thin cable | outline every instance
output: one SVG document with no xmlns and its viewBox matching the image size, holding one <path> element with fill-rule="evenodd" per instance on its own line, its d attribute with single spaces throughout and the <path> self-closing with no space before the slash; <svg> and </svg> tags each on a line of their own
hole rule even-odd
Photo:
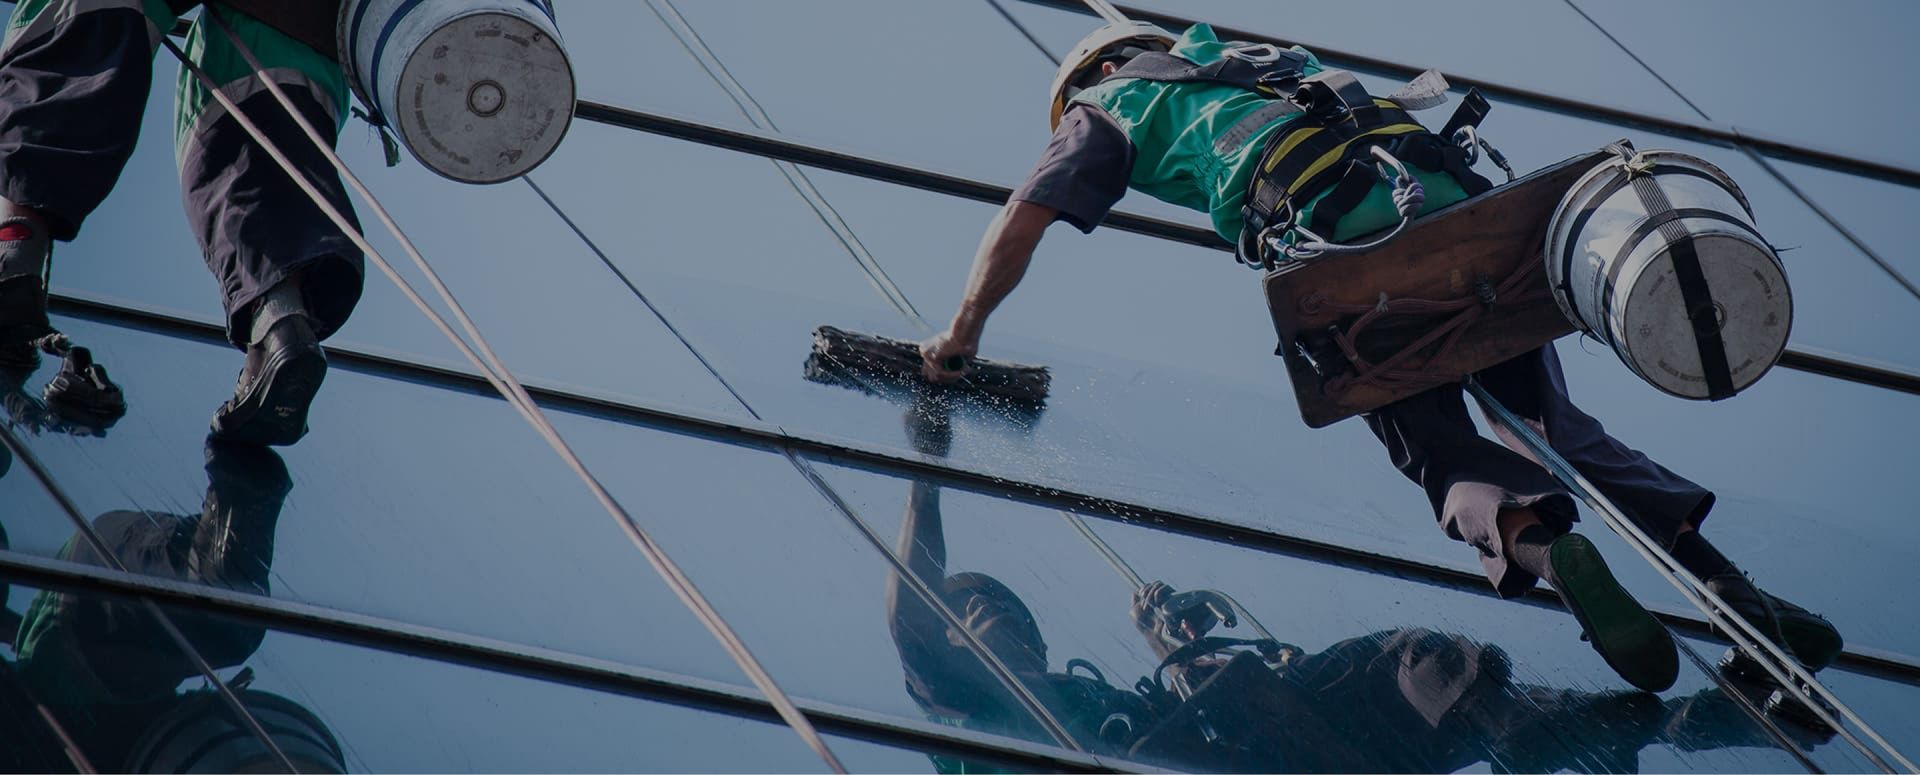
<svg viewBox="0 0 1920 775">
<path fill-rule="evenodd" d="M 249 712 L 239 698 L 158 605 L 149 598 L 139 597 L 139 602 L 143 610 L 154 619 L 168 639 L 194 666 L 197 672 L 212 685 L 222 702 L 288 773 L 298 773 L 297 768 L 257 718 Z M 11 450 L 76 527 L 79 536 L 107 566 L 116 571 L 128 573 L 128 568 L 94 528 L 75 502 L 55 480 L 50 472 L 30 449 L 15 436 L 7 423 L 0 423 L 0 444 Z"/>
<path fill-rule="evenodd" d="M 1920 301 L 1920 288 L 1825 209 L 1747 143 L 1741 141 L 1740 131 L 1736 127 L 1732 130 L 1735 137 L 1734 145 L 1757 163 L 1819 217 L 1916 299 Z M 1703 119 L 1709 121 L 1713 120 L 1709 115 L 1595 19 L 1579 7 L 1574 0 L 1562 0 L 1567 5 L 1659 82 Z"/>
<path fill-rule="evenodd" d="M 765 421 L 743 396 L 725 377 L 691 342 L 679 329 L 603 250 L 581 229 L 533 179 L 530 174 L 521 177 L 540 198 L 576 235 L 652 314 L 752 418 Z"/>
<path fill-rule="evenodd" d="M 1120 555 L 1105 541 L 1096 534 L 1091 529 L 1080 516 L 1069 511 L 1060 510 L 1060 514 L 1105 557 L 1110 564 L 1137 590 L 1146 586 L 1143 577 Z"/>
<path fill-rule="evenodd" d="M 911 587 L 944 621 L 949 630 L 959 635 L 1015 697 L 1040 723 L 1043 728 L 1061 746 L 1077 752 L 1088 753 L 1028 688 L 1014 677 L 1010 668 L 968 628 L 960 620 L 929 586 L 909 567 L 851 507 L 837 491 L 804 459 L 787 446 L 783 446 L 782 451 L 795 468 L 823 498 L 853 524 L 862 535 L 890 564 L 896 577 Z"/>
<path fill-rule="evenodd" d="M 781 445 L 783 454 L 802 476 L 870 541 L 923 601 L 943 619 L 947 626 L 962 637 L 995 677 L 1036 719 L 1045 731 L 1063 747 L 1076 751 L 1085 752 L 1044 705 L 983 642 L 974 635 L 933 591 L 906 566 L 851 509 L 834 489 L 788 445 Z M 712 364 L 650 299 L 546 193 L 527 175 L 527 182 L 541 198 L 575 233 L 676 338 L 679 342 L 728 392 L 754 419 L 762 419 L 758 413 Z"/>
<path fill-rule="evenodd" d="M 1469 379 L 1465 386 L 1489 410 L 1496 422 L 1511 431 L 1548 469 L 1593 510 L 1643 558 L 1740 648 L 1756 661 L 1781 688 L 1803 704 L 1876 765 L 1889 772 L 1896 771 L 1841 724 L 1810 695 L 1818 695 L 1909 771 L 1920 771 L 1838 697 L 1775 644 L 1760 634 L 1756 628 L 1656 543 L 1531 428 L 1498 401 L 1477 380 Z"/>
<path fill-rule="evenodd" d="M 1839 222 L 1836 217 L 1819 204 L 1764 156 L 1745 144 L 1737 144 L 1739 148 L 1751 159 L 1768 172 L 1792 194 L 1914 297 L 1920 300 L 1920 287 L 1867 245 L 1865 241 Z"/>
<path fill-rule="evenodd" d="M 92 775 L 98 771 L 92 764 L 90 760 L 47 707 L 36 699 L 33 704 L 38 713 L 59 739 L 69 760 L 80 775 Z"/>
<path fill-rule="evenodd" d="M 1779 748 L 1795 758 L 1810 773 L 1820 774 L 1826 771 L 1805 754 L 1780 725 L 1768 717 L 1763 707 L 1755 704 L 1712 664 L 1702 657 L 1689 641 L 1677 636 L 1672 636 L 1676 646 L 1698 670 L 1709 678 L 1727 699 L 1743 710 L 1750 718 L 1758 720 L 1760 726 Z"/>
<path fill-rule="evenodd" d="M 822 737 L 685 573 L 598 481 L 500 360 L 452 294 L 389 213 L 350 170 L 284 92 L 266 74 L 259 61 L 212 6 L 204 10 L 247 61 L 260 80 L 323 155 L 373 209 L 485 355 L 484 360 L 420 297 L 352 224 L 300 172 L 198 65 L 164 34 L 160 40 L 356 245 L 413 301 L 522 414 L 577 475 L 687 607 L 695 614 L 795 732 L 834 772 L 847 772 Z"/>
<path fill-rule="evenodd" d="M 985 0 L 989 5 L 1031 43 L 1036 50 L 1051 62 L 1057 66 L 1060 60 L 1049 50 L 1045 44 L 1018 19 L 998 0 Z"/>
<path fill-rule="evenodd" d="M 819 191 L 804 170 L 790 162 L 770 160 L 795 191 L 848 252 L 874 289 L 893 307 L 923 332 L 932 332 L 905 294 L 892 279 L 829 200 Z M 718 84 L 749 122 L 758 128 L 780 132 L 772 118 L 706 43 L 697 31 L 670 0 L 648 0 L 649 8 L 703 70 Z"/>
</svg>

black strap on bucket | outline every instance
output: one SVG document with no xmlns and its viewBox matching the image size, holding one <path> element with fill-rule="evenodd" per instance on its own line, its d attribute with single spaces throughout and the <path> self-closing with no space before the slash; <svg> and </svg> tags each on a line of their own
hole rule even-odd
<svg viewBox="0 0 1920 775">
<path fill-rule="evenodd" d="M 1689 321 L 1690 320 L 1710 400 L 1719 400 L 1732 396 L 1734 391 L 1719 318 L 1709 285 L 1700 266 L 1692 235 L 1681 223 L 1670 202 L 1652 176 L 1629 173 L 1630 184 L 1641 203 L 1655 219 L 1662 221 L 1655 227 L 1667 241 L 1669 254 Z M 1615 259 L 1614 266 L 1619 267 L 1639 240 L 1630 238 Z M 1613 283 L 1609 281 L 1607 297 L 1611 300 Z"/>
</svg>

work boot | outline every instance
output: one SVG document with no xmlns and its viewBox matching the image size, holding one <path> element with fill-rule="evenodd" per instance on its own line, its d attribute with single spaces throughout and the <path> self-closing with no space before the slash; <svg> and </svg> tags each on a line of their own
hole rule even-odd
<svg viewBox="0 0 1920 775">
<path fill-rule="evenodd" d="M 293 485 L 286 467 L 279 455 L 266 448 L 208 438 L 205 447 L 205 468 L 209 481 L 200 518 L 196 522 L 187 562 L 189 578 L 201 583 L 256 594 L 267 593 L 277 520 Z"/>
<path fill-rule="evenodd" d="M 325 356 L 313 332 L 308 317 L 296 314 L 280 318 L 247 352 L 246 364 L 239 375 L 234 397 L 220 407 L 212 421 L 212 437 L 223 440 L 256 445 L 291 445 L 306 435 L 309 406 L 324 379 L 327 366 Z"/>
<path fill-rule="evenodd" d="M 1684 752 L 1692 752 L 1741 747 L 1772 747 L 1776 742 L 1766 729 L 1755 723 L 1746 707 L 1763 707 L 1768 704 L 1770 687 L 1752 681 L 1729 681 L 1726 685 L 1741 696 L 1736 698 L 1720 687 L 1713 687 L 1667 703 L 1667 720 L 1662 736 L 1663 741 Z M 1833 739 L 1835 731 L 1822 725 L 1811 725 L 1797 722 L 1778 727 L 1797 748 L 1809 752 Z M 1794 717 L 1778 714 L 1790 720 Z"/>
<path fill-rule="evenodd" d="M 1495 764 L 1495 772 L 1639 772 L 1638 753 L 1661 735 L 1666 713 L 1661 699 L 1642 692 L 1612 691 L 1593 693 L 1542 687 L 1515 687 L 1510 718 L 1504 724 L 1482 731 L 1488 736 L 1489 762 Z"/>
<path fill-rule="evenodd" d="M 16 217 L 0 220 L 0 366 L 32 370 L 39 365 L 39 356 L 31 342 L 53 332 L 47 313 L 46 273 L 51 251 L 51 241 L 43 229 L 35 227 L 28 219 Z"/>
<path fill-rule="evenodd" d="M 1836 628 L 1821 616 L 1758 589 L 1745 574 L 1734 572 L 1716 575 L 1705 580 L 1706 587 L 1720 597 L 1759 632 L 1794 657 L 1809 671 L 1818 671 L 1831 664 L 1843 649 L 1845 643 Z M 1752 680 L 1771 680 L 1766 672 L 1740 649 L 1734 648 L 1720 663 L 1724 672 Z"/>
<path fill-rule="evenodd" d="M 1672 686 L 1679 675 L 1677 649 L 1667 629 L 1632 597 L 1611 574 L 1596 546 L 1579 534 L 1569 534 L 1556 539 L 1548 548 L 1549 560 L 1554 575 L 1551 581 L 1583 629 L 1583 636 L 1617 674 L 1636 687 L 1649 692 L 1660 692 Z"/>
</svg>

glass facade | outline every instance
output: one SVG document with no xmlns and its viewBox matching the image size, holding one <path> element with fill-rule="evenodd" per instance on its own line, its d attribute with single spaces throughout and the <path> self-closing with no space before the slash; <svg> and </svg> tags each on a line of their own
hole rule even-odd
<svg viewBox="0 0 1920 775">
<path fill-rule="evenodd" d="M 1313 431 L 1299 420 L 1257 279 L 1221 251 L 1113 229 L 1053 229 L 1022 285 L 992 321 L 986 355 L 1051 367 L 1054 390 L 1042 414 L 1021 418 L 968 402 L 914 402 L 808 379 L 805 362 L 817 325 L 921 339 L 950 316 L 993 205 L 844 169 L 785 167 L 763 156 L 578 118 L 558 151 L 526 181 L 461 187 L 410 161 L 388 169 L 374 134 L 351 122 L 339 149 L 426 254 L 588 467 L 688 575 L 853 771 L 1166 769 L 1204 771 L 1863 771 L 1877 766 L 1845 739 L 1762 710 L 1769 690 L 1723 680 L 1713 666 L 1728 644 L 1593 514 L 1582 523 L 1632 591 L 1672 623 L 1684 650 L 1679 683 L 1659 696 L 1632 690 L 1580 638 L 1581 626 L 1548 597 L 1496 600 L 1472 549 L 1447 538 L 1359 420 Z M 815 771 L 823 768 L 569 469 L 392 286 L 371 270 L 362 304 L 342 332 L 305 441 L 277 452 L 208 442 L 206 424 L 242 362 L 220 331 L 220 298 L 179 215 L 169 123 L 174 64 L 161 56 L 139 147 L 113 195 L 56 258 L 54 323 L 106 363 L 129 397 L 129 415 L 97 435 L 50 421 L 36 394 L 58 364 L 0 375 L 13 453 L 0 446 L 0 727 L 0 770 L 59 771 L 251 766 L 357 771 Z M 1003 186 L 1018 184 L 1045 145 L 1044 88 L 1053 64 L 1095 21 L 1073 2 L 651 1 L 559 7 L 582 98 Z M 1907 439 L 1920 435 L 1920 396 L 1783 368 L 1729 402 L 1667 398 L 1630 374 L 1604 345 L 1568 338 L 1558 347 L 1576 400 L 1614 434 L 1719 495 L 1705 532 L 1766 588 L 1822 613 L 1847 635 L 1848 653 L 1821 678 L 1898 749 L 1919 750 L 1920 634 L 1906 588 L 1919 539 Z M 1251 0 L 1153 0 L 1142 8 L 1685 121 L 1692 110 L 1566 5 L 1506 0 L 1475 9 L 1339 2 L 1281 19 Z M 1920 301 L 1742 151 L 1497 95 L 1486 133 L 1523 173 L 1622 137 L 1707 157 L 1739 180 L 1791 274 L 1797 305 L 1791 346 L 1920 372 Z M 1777 9 L 1742 16 L 1708 54 L 1632 20 L 1658 10 L 1636 0 L 1586 9 L 1717 120 L 1913 167 L 1919 160 L 1879 124 L 1842 130 L 1778 108 L 1719 62 L 1774 51 L 1799 23 L 1840 62 L 1895 45 L 1858 9 L 1810 21 Z M 1770 163 L 1897 272 L 1920 275 L 1898 238 L 1917 187 L 1796 160 Z M 1167 662 L 1177 638 L 1136 611 L 1134 576 L 1214 605 L 1215 635 L 1250 641 L 1196 663 Z M 1202 217 L 1134 194 L 1119 209 L 1199 227 Z M 1898 88 L 1885 68 L 1868 68 L 1847 94 Z M 1694 27 L 1731 15 L 1728 2 L 1685 9 Z M 1397 79 L 1362 68 L 1362 82 L 1384 94 Z M 376 226 L 368 236 L 391 259 L 399 246 Z"/>
</svg>

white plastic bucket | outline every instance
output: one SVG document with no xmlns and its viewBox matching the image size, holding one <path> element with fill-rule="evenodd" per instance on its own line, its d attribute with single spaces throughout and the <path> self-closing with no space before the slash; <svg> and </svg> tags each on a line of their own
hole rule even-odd
<svg viewBox="0 0 1920 775">
<path fill-rule="evenodd" d="M 359 97 L 383 116 L 402 142 L 423 165 L 451 179 L 474 184 L 509 180 L 530 171 L 551 154 L 571 124 L 576 82 L 554 23 L 550 0 L 347 0 L 342 3 L 338 29 L 340 58 Z"/>
<path fill-rule="evenodd" d="M 1755 228 L 1749 204 L 1731 177 L 1703 160 L 1670 150 L 1618 155 L 1585 174 L 1562 199 L 1548 228 L 1545 259 L 1548 278 L 1561 311 L 1579 328 L 1611 346 L 1627 367 L 1658 389 L 1682 398 L 1720 400 L 1745 389 L 1766 373 L 1783 353 L 1793 321 L 1791 295 L 1781 261 Z"/>
</svg>

